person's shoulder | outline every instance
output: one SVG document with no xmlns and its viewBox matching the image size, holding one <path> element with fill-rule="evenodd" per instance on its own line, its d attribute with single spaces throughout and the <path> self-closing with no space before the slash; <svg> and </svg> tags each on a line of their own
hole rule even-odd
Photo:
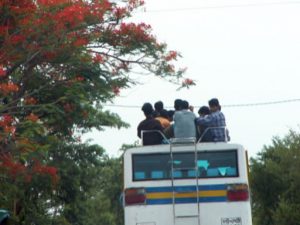
<svg viewBox="0 0 300 225">
<path fill-rule="evenodd" d="M 217 116 L 224 116 L 224 113 L 221 111 L 217 111 L 213 113 L 211 113 Z"/>
<path fill-rule="evenodd" d="M 175 111 L 174 116 L 175 119 L 177 116 L 177 118 L 182 116 L 183 114 L 184 113 L 180 110 L 181 111 Z"/>
<path fill-rule="evenodd" d="M 183 111 L 181 110 L 176 111 L 174 112 L 174 116 L 177 115 L 179 115 L 183 113 Z"/>
<path fill-rule="evenodd" d="M 187 113 L 189 115 L 196 118 L 195 114 L 191 111 L 188 110 Z"/>
<path fill-rule="evenodd" d="M 138 127 L 143 125 L 146 121 L 146 119 L 145 119 L 141 121 L 140 122 L 138 125 Z"/>
<path fill-rule="evenodd" d="M 160 123 L 160 118 L 158 117 L 154 118 L 152 118 L 145 120 L 144 119 L 144 124 L 145 122 L 150 123 Z M 143 121 L 142 120 L 142 122 L 143 122 Z"/>
</svg>

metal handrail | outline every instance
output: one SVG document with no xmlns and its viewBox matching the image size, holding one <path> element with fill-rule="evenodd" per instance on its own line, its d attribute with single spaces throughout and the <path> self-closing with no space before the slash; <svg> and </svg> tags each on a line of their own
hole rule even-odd
<svg viewBox="0 0 300 225">
<path fill-rule="evenodd" d="M 203 134 L 202 134 L 197 142 L 197 144 L 201 142 L 201 141 L 207 133 L 209 130 L 218 129 L 224 129 L 225 142 L 226 142 L 230 141 L 228 139 L 227 131 L 227 127 L 225 126 L 222 126 L 218 127 L 208 127 L 204 130 Z M 197 127 L 198 129 L 198 126 Z"/>
</svg>

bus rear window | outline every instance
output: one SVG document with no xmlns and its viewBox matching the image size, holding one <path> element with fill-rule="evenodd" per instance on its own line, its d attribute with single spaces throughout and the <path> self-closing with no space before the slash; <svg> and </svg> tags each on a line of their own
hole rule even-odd
<svg viewBox="0 0 300 225">
<path fill-rule="evenodd" d="M 226 151 L 214 151 L 198 152 L 197 156 L 197 160 L 195 160 L 195 153 L 191 152 L 187 152 L 173 153 L 173 161 L 169 153 L 134 154 L 132 157 L 133 165 L 133 181 L 152 180 L 172 179 L 172 175 L 174 179 L 189 179 L 197 177 L 201 178 L 211 178 L 238 177 L 237 150 L 228 150 Z M 173 163 L 173 175 L 171 167 Z"/>
</svg>

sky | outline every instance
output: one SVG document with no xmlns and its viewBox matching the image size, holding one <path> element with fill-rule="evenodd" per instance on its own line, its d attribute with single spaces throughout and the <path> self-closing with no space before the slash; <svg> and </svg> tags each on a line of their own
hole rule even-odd
<svg viewBox="0 0 300 225">
<path fill-rule="evenodd" d="M 144 116 L 140 108 L 144 102 L 154 103 L 159 100 L 163 101 L 166 107 L 172 107 L 176 98 L 184 99 L 196 107 L 196 113 L 199 106 L 207 105 L 208 100 L 215 97 L 219 98 L 231 137 L 231 143 L 241 143 L 248 151 L 250 156 L 254 157 L 262 150 L 264 145 L 270 145 L 274 136 L 283 137 L 292 129 L 299 132 L 300 116 L 300 18 L 300 1 L 235 0 L 145 0 L 145 10 L 139 10 L 134 14 L 133 21 L 144 22 L 152 26 L 153 32 L 159 41 L 167 43 L 169 50 L 178 50 L 183 56 L 176 64 L 181 67 L 187 67 L 186 77 L 194 79 L 198 85 L 177 91 L 177 86 L 152 75 L 135 77 L 140 84 L 129 89 L 123 90 L 111 105 L 107 105 L 105 109 L 119 114 L 122 119 L 132 126 L 128 129 L 115 129 L 107 128 L 102 132 L 93 131 L 84 136 L 84 140 L 90 139 L 92 143 L 97 143 L 104 147 L 110 156 L 120 156 L 120 147 L 124 144 L 131 144 L 138 140 L 136 128 Z M 258 105 L 254 103 L 281 102 L 276 104 L 268 104 Z"/>
</svg>

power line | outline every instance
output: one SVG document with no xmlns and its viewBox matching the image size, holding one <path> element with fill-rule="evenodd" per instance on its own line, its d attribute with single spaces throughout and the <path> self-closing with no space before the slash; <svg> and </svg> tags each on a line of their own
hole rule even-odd
<svg viewBox="0 0 300 225">
<path fill-rule="evenodd" d="M 213 6 L 205 6 L 189 8 L 183 8 L 165 9 L 148 10 L 142 12 L 144 13 L 152 13 L 171 12 L 190 11 L 194 11 L 210 9 L 214 9 L 233 8 L 254 7 L 266 6 L 273 5 L 283 5 L 300 4 L 300 2 L 298 1 L 277 1 L 279 2 L 274 2 L 256 3 L 238 4 L 225 5 Z"/>
<path fill-rule="evenodd" d="M 230 108 L 229 107 L 233 108 L 248 107 L 265 106 L 270 105 L 283 104 L 295 102 L 300 102 L 300 99 L 286 99 L 288 100 L 283 100 L 264 102 L 249 103 L 239 104 L 225 104 L 221 106 Z M 103 106 L 110 107 L 127 108 L 141 108 L 141 106 L 139 105 L 130 105 L 112 104 L 106 104 Z M 174 108 L 171 106 L 167 106 L 164 108 Z M 201 107 L 199 106 L 193 106 L 196 108 Z"/>
<path fill-rule="evenodd" d="M 251 103 L 243 104 L 230 104 L 222 105 L 222 107 L 247 107 L 260 106 L 273 105 L 278 104 L 282 104 L 294 102 L 300 102 L 300 99 L 289 99 L 285 100 L 274 101 L 266 102 Z"/>
</svg>

